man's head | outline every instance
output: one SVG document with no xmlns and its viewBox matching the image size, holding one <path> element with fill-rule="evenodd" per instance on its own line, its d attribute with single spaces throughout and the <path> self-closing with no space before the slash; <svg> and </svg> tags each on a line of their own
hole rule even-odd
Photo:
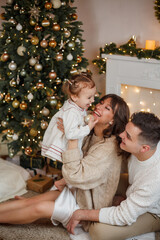
<svg viewBox="0 0 160 240">
<path fill-rule="evenodd" d="M 120 134 L 121 139 L 122 137 L 122 142 L 120 146 L 122 149 L 133 154 L 137 156 L 138 155 L 142 153 L 144 153 L 150 150 L 154 150 L 156 148 L 157 144 L 160 140 L 160 119 L 153 114 L 146 112 L 137 112 L 139 113 L 134 113 L 131 118 L 131 120 L 126 126 L 126 128 L 124 132 Z"/>
</svg>

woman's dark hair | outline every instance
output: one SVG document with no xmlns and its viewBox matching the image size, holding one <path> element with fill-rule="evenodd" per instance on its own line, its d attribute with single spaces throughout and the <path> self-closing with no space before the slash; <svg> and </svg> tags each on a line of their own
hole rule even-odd
<svg viewBox="0 0 160 240">
<path fill-rule="evenodd" d="M 122 155 L 122 156 L 125 160 L 130 154 L 121 149 L 120 148 L 121 139 L 119 136 L 119 134 L 123 132 L 125 129 L 125 127 L 129 120 L 130 114 L 129 108 L 126 102 L 119 96 L 115 94 L 108 94 L 106 95 L 100 99 L 100 103 L 102 100 L 102 102 L 109 98 L 111 99 L 111 100 L 110 104 L 114 114 L 113 121 L 114 119 L 112 126 L 111 124 L 108 128 L 104 129 L 103 134 L 105 138 L 109 138 L 112 135 L 116 136 L 118 152 L 118 155 Z"/>
<path fill-rule="evenodd" d="M 141 142 L 143 142 L 143 144 L 147 144 L 151 146 L 151 148 L 155 148 L 157 144 L 160 140 L 160 119 L 152 113 L 144 112 L 136 112 L 138 113 L 134 113 L 131 117 L 131 122 L 137 127 L 141 130 L 141 132 L 138 137 Z"/>
</svg>

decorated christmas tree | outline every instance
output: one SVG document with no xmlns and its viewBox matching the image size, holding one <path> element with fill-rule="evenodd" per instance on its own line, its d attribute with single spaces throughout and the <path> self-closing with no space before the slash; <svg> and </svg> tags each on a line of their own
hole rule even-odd
<svg viewBox="0 0 160 240">
<path fill-rule="evenodd" d="M 1 7 L 5 10 L 0 16 L 3 21 L 0 36 L 0 54 L 1 58 L 0 65 L 0 131 L 3 135 L 3 140 L 9 140 L 8 146 L 9 152 L 9 156 L 12 157 L 21 151 L 23 157 L 30 158 L 37 154 L 40 150 L 42 138 L 51 118 L 63 104 L 65 97 L 62 91 L 62 84 L 74 74 L 87 67 L 88 63 L 83 56 L 84 49 L 82 35 L 81 22 L 77 20 L 76 7 L 71 6 L 74 0 L 47 0 L 7 0 L 6 5 Z"/>
</svg>

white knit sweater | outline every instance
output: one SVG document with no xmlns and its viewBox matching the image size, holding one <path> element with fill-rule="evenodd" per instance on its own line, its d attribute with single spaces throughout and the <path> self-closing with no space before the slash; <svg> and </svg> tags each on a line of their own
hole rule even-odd
<svg viewBox="0 0 160 240">
<path fill-rule="evenodd" d="M 115 207 L 103 208 L 100 210 L 99 219 L 100 223 L 105 223 L 113 225 L 130 225 L 135 222 L 138 217 L 143 214 L 147 212 L 154 213 L 152 214 L 160 215 L 160 143 L 159 141 L 156 151 L 153 156 L 149 159 L 145 161 L 139 161 L 136 157 L 132 156 L 129 161 L 128 167 L 129 175 L 129 186 L 126 193 L 127 197 L 126 201 L 121 202 L 120 206 Z"/>
</svg>

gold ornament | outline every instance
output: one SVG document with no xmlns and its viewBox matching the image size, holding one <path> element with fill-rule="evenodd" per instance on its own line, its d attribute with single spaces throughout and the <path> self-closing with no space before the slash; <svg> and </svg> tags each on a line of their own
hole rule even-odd
<svg viewBox="0 0 160 240">
<path fill-rule="evenodd" d="M 1 57 L 1 61 L 6 62 L 9 58 L 9 54 L 6 52 L 4 52 Z"/>
<path fill-rule="evenodd" d="M 56 58 L 57 61 L 59 61 L 63 60 L 63 54 L 59 53 L 57 53 Z"/>
<path fill-rule="evenodd" d="M 74 48 L 75 47 L 75 43 L 71 41 L 71 42 L 68 43 L 68 47 L 70 48 Z"/>
<path fill-rule="evenodd" d="M 44 87 L 44 83 L 40 82 L 39 81 L 36 85 L 37 89 L 43 89 Z"/>
<path fill-rule="evenodd" d="M 69 38 L 71 34 L 70 31 L 66 30 L 64 32 L 64 36 L 67 38 Z"/>
<path fill-rule="evenodd" d="M 32 148 L 28 146 L 28 147 L 25 148 L 25 154 L 29 156 L 30 155 L 32 154 Z"/>
<path fill-rule="evenodd" d="M 62 83 L 61 79 L 57 78 L 55 82 L 57 83 L 57 85 L 61 84 Z"/>
<path fill-rule="evenodd" d="M 52 7 L 52 3 L 50 2 L 46 2 L 45 4 L 45 8 L 48 10 L 50 10 Z"/>
<path fill-rule="evenodd" d="M 62 106 L 62 104 L 59 100 L 56 106 L 56 110 L 57 108 L 59 110 Z"/>
<path fill-rule="evenodd" d="M 38 132 L 35 128 L 31 128 L 29 134 L 34 137 L 36 137 L 38 133 Z"/>
<path fill-rule="evenodd" d="M 30 23 L 31 26 L 35 26 L 36 25 L 36 21 L 35 20 L 31 18 L 29 23 Z"/>
<path fill-rule="evenodd" d="M 0 100 L 2 100 L 4 96 L 3 93 L 0 92 Z"/>
<path fill-rule="evenodd" d="M 47 128 L 48 126 L 48 122 L 47 122 L 43 120 L 41 122 L 41 127 L 43 130 Z"/>
<path fill-rule="evenodd" d="M 15 11 L 19 10 L 19 8 L 18 4 L 15 4 L 14 6 L 14 10 L 17 10 Z"/>
<path fill-rule="evenodd" d="M 78 17 L 77 14 L 73 13 L 71 16 L 73 20 L 77 20 Z"/>
<path fill-rule="evenodd" d="M 53 48 L 55 48 L 57 44 L 58 43 L 54 40 L 50 40 L 49 42 L 49 46 Z"/>
<path fill-rule="evenodd" d="M 74 75 L 78 73 L 77 69 L 73 68 L 72 68 L 70 72 L 72 76 L 73 75 Z"/>
<path fill-rule="evenodd" d="M 7 93 L 5 96 L 5 100 L 8 104 L 10 102 L 11 98 L 10 93 Z"/>
<path fill-rule="evenodd" d="M 17 24 L 16 20 L 12 17 L 9 19 L 9 22 L 13 24 L 13 25 Z"/>
<path fill-rule="evenodd" d="M 16 80 L 13 78 L 14 79 L 10 80 L 10 86 L 12 87 L 16 87 Z"/>
<path fill-rule="evenodd" d="M 0 15 L 0 19 L 3 20 L 5 20 L 5 13 L 1 13 Z"/>
<path fill-rule="evenodd" d="M 22 110 L 26 110 L 27 108 L 27 102 L 26 104 L 23 100 L 22 103 L 20 105 L 20 109 Z"/>
<path fill-rule="evenodd" d="M 30 11 L 27 11 L 30 13 L 30 17 L 34 17 L 38 23 L 40 11 L 40 9 L 41 8 L 37 7 L 34 5 L 31 9 L 30 7 Z"/>
<path fill-rule="evenodd" d="M 50 88 L 48 88 L 46 92 L 46 95 L 49 97 L 53 96 L 54 92 L 54 90 Z"/>
<path fill-rule="evenodd" d="M 82 61 L 82 57 L 78 55 L 77 58 L 77 63 L 80 63 Z"/>
<path fill-rule="evenodd" d="M 13 130 L 8 129 L 7 136 L 6 135 L 7 140 L 12 140 L 14 132 L 13 131 Z"/>
<path fill-rule="evenodd" d="M 132 47 L 136 47 L 136 37 L 137 36 L 133 35 L 128 42 L 128 45 Z"/>
<path fill-rule="evenodd" d="M 8 121 L 4 120 L 2 120 L 1 123 L 2 127 L 6 128 L 8 124 Z"/>
<path fill-rule="evenodd" d="M 56 100 L 55 96 L 51 96 L 49 101 L 51 106 L 54 107 L 57 105 L 57 98 Z"/>
<path fill-rule="evenodd" d="M 41 71 L 43 68 L 42 64 L 38 63 L 36 63 L 35 66 L 35 70 L 37 71 Z"/>
<path fill-rule="evenodd" d="M 36 30 L 34 31 L 42 31 L 42 27 L 38 25 L 36 25 L 34 29 Z"/>
<path fill-rule="evenodd" d="M 48 19 L 44 19 L 42 22 L 42 26 L 45 27 L 51 26 L 50 25 L 50 21 Z"/>
<path fill-rule="evenodd" d="M 33 66 L 36 64 L 37 60 L 37 59 L 32 57 L 32 58 L 29 59 L 29 63 L 32 67 Z"/>
<path fill-rule="evenodd" d="M 23 7 L 20 9 L 20 14 L 26 13 L 25 12 L 25 11 Z"/>
<path fill-rule="evenodd" d="M 55 23 L 54 25 L 53 23 L 53 27 L 52 27 L 54 31 L 59 31 L 60 29 L 60 25 Z"/>
<path fill-rule="evenodd" d="M 53 70 L 52 69 L 50 73 L 49 71 L 49 78 L 54 80 L 57 76 L 56 72 Z"/>
<path fill-rule="evenodd" d="M 31 39 L 32 46 L 33 45 L 37 45 L 39 42 L 39 38 L 37 36 L 33 36 Z"/>
<path fill-rule="evenodd" d="M 12 105 L 14 108 L 18 108 L 20 103 L 16 98 L 12 103 Z"/>
<path fill-rule="evenodd" d="M 44 39 L 40 42 L 40 46 L 44 48 L 46 48 L 48 46 L 48 42 Z"/>
</svg>

